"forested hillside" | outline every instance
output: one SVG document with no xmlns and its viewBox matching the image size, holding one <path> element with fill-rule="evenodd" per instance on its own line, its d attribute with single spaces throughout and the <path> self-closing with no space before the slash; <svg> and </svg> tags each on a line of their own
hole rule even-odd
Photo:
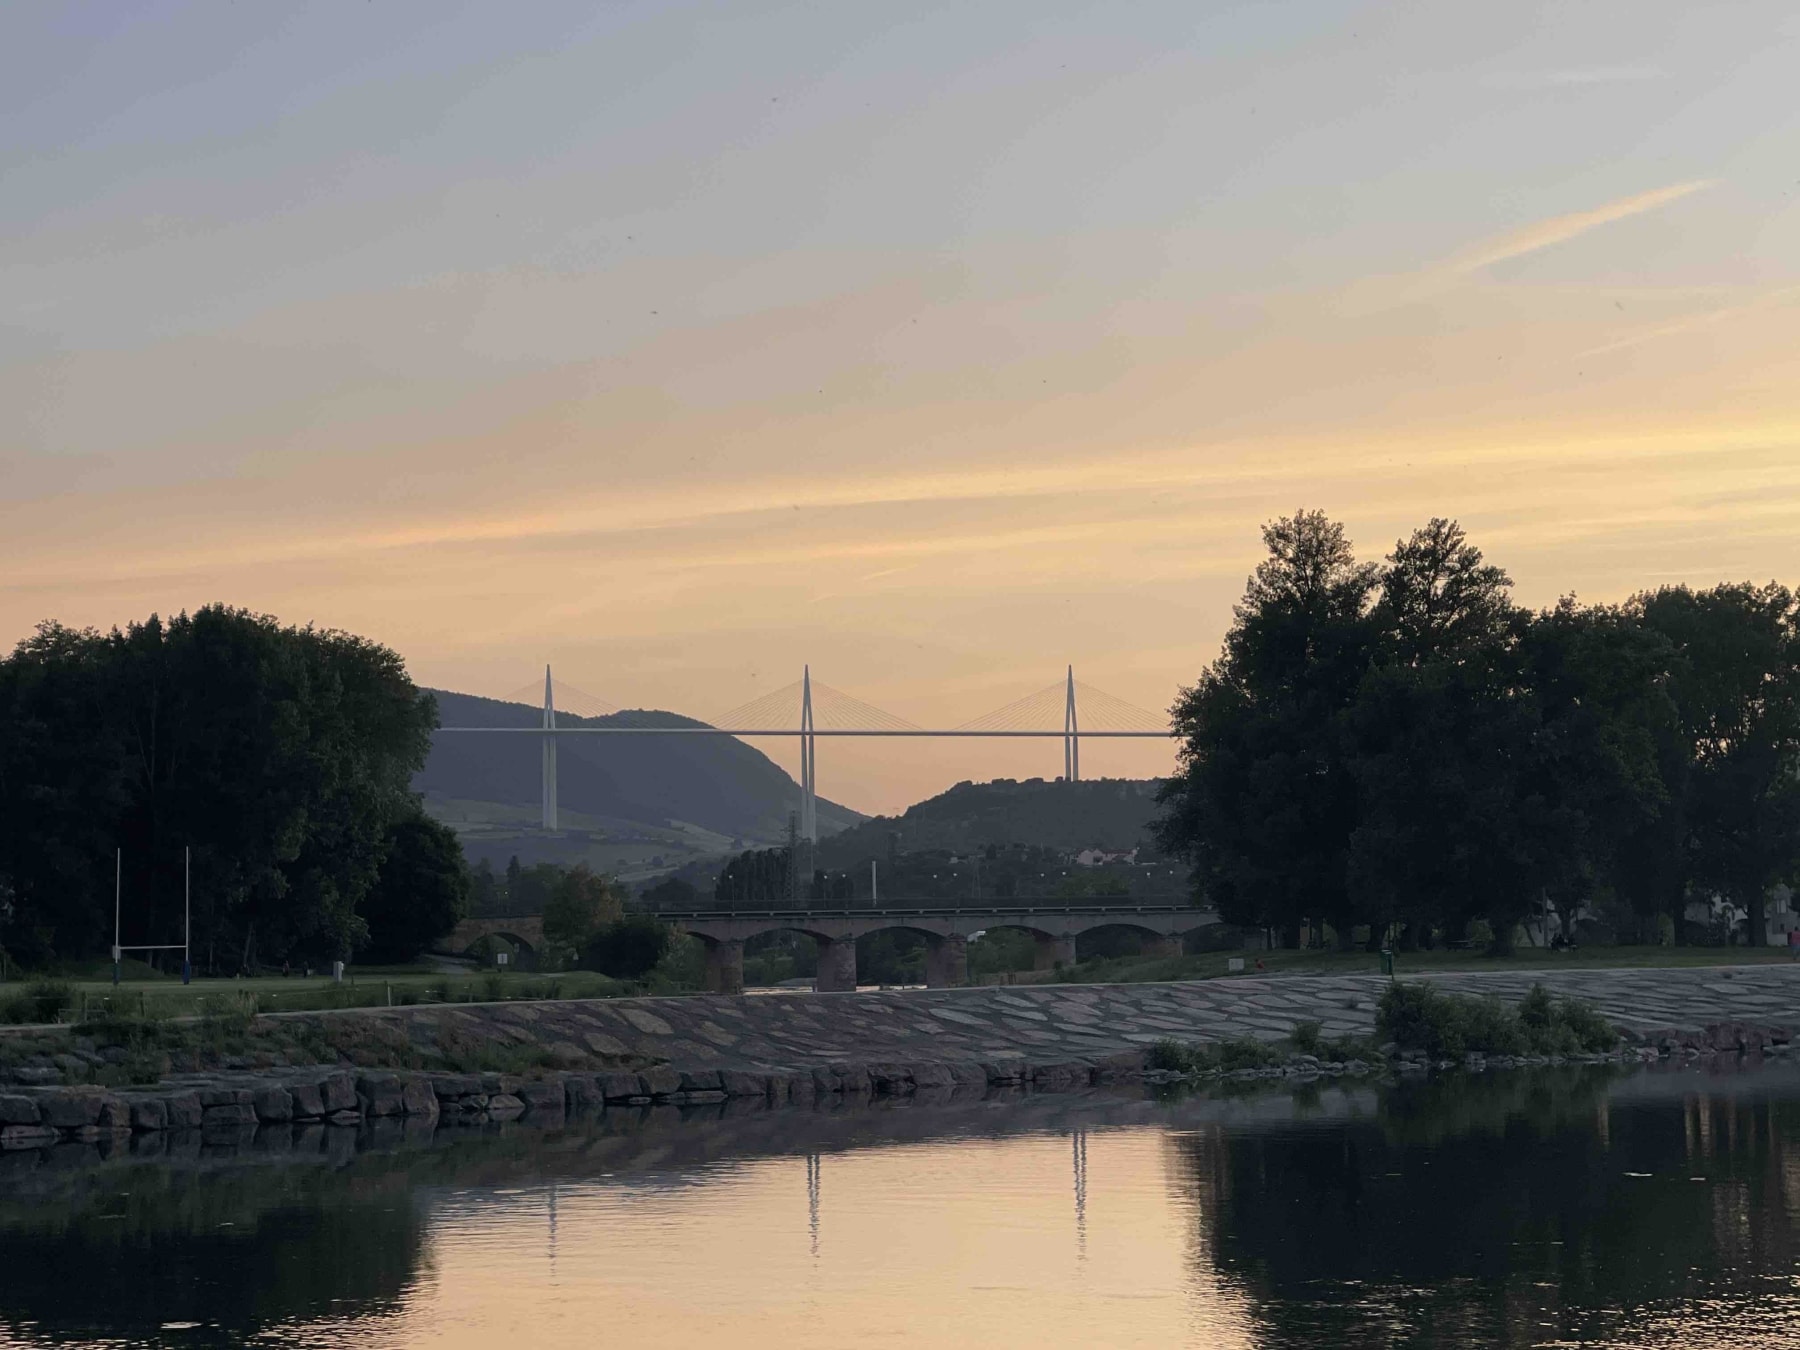
<svg viewBox="0 0 1800 1350">
<path fill-rule="evenodd" d="M 993 846 L 1021 845 L 1071 853 L 1090 848 L 1121 852 L 1150 844 L 1157 781 L 1114 779 L 1074 782 L 1000 779 L 985 783 L 966 782 L 910 807 L 898 817 L 875 817 L 821 842 L 817 851 L 820 868 L 847 868 L 871 858 L 886 858 L 892 853 L 939 851 L 962 854 Z"/>
<path fill-rule="evenodd" d="M 457 826 L 472 857 L 491 856 L 501 863 L 514 851 L 530 861 L 589 861 L 607 870 L 631 871 L 659 856 L 670 866 L 691 856 L 785 838 L 789 811 L 798 809 L 800 790 L 792 778 L 760 751 L 733 738 L 709 736 L 560 736 L 558 743 L 559 804 L 565 830 L 563 839 L 545 839 L 537 829 L 541 788 L 541 748 L 537 737 L 441 732 L 434 732 L 429 757 L 413 783 L 435 816 Z M 539 708 L 446 691 L 435 691 L 441 726 L 537 727 L 542 720 Z M 591 719 L 559 712 L 558 727 L 642 725 L 701 726 L 691 719 L 659 711 L 627 711 Z M 858 814 L 821 798 L 818 804 L 821 830 L 835 832 L 861 819 Z M 625 849 L 602 849 L 604 856 L 591 856 L 593 841 L 608 841 Z"/>
</svg>

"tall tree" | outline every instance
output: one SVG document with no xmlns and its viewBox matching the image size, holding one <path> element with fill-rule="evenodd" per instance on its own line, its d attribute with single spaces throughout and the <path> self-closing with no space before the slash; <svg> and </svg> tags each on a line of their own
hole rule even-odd
<svg viewBox="0 0 1800 1350">
<path fill-rule="evenodd" d="M 410 962 L 451 931 L 470 909 L 471 881 L 455 831 L 420 814 L 401 819 L 391 828 L 375 884 L 371 887 L 360 910 L 369 932 L 362 955 L 369 961 L 384 963 Z"/>
<path fill-rule="evenodd" d="M 1435 519 L 1395 546 L 1382 569 L 1373 619 L 1379 633 L 1374 660 L 1358 691 L 1352 723 L 1352 762 L 1359 812 L 1348 855 L 1348 879 L 1358 910 L 1377 931 L 1398 922 L 1408 942 L 1434 923 L 1455 925 L 1474 917 L 1488 919 L 1502 948 L 1533 898 L 1533 829 L 1543 807 L 1531 797 L 1525 770 L 1533 750 L 1535 711 L 1520 678 L 1516 649 L 1525 618 L 1509 599 L 1510 578 L 1486 561 L 1455 522 Z"/>
<path fill-rule="evenodd" d="M 1682 780 L 1682 813 L 1692 885 L 1719 894 L 1744 911 L 1750 943 L 1767 944 L 1766 894 L 1776 882 L 1793 877 L 1800 854 L 1800 607 L 1786 586 L 1728 584 L 1698 592 L 1673 586 L 1639 596 L 1633 606 L 1647 628 L 1667 639 L 1673 650 L 1669 681 L 1688 761 Z"/>
<path fill-rule="evenodd" d="M 1572 932 L 1577 915 L 1610 896 L 1624 899 L 1645 916 L 1670 908 L 1657 878 L 1680 869 L 1669 853 L 1671 793 L 1665 776 L 1678 769 L 1678 718 L 1664 679 L 1671 655 L 1668 643 L 1618 607 L 1582 607 L 1566 598 L 1533 618 L 1523 640 L 1524 676 L 1534 693 L 1539 722 L 1530 772 L 1543 809 L 1537 839 L 1547 901 L 1559 914 L 1564 932 Z"/>
<path fill-rule="evenodd" d="M 214 605 L 164 622 L 157 618 L 103 635 L 45 625 L 0 665 L 0 813 L 32 822 L 31 833 L 0 829 L 0 881 L 15 897 L 0 942 L 43 957 L 99 954 L 110 941 L 114 848 L 122 855 L 126 943 L 180 941 L 184 850 L 192 850 L 194 937 L 203 964 L 232 970 L 285 959 L 346 957 L 367 931 L 357 908 L 376 879 L 390 827 L 419 810 L 408 784 L 427 752 L 435 704 L 411 683 L 397 654 L 352 635 L 284 626 L 269 618 Z"/>
<path fill-rule="evenodd" d="M 619 919 L 623 912 L 623 892 L 612 879 L 595 873 L 584 863 L 559 872 L 543 910 L 543 925 L 546 944 L 558 950 L 567 959 L 578 953 L 598 929 Z"/>
<path fill-rule="evenodd" d="M 1343 756 L 1342 723 L 1370 657 L 1368 608 L 1377 581 L 1374 567 L 1358 562 L 1342 527 L 1319 512 L 1303 511 L 1265 526 L 1262 536 L 1269 555 L 1250 578 L 1221 655 L 1177 701 L 1172 716 L 1181 741 L 1177 773 L 1160 790 L 1159 843 L 1166 851 L 1191 861 L 1195 886 L 1230 922 L 1278 929 L 1291 946 L 1307 919 L 1330 919 L 1345 937 L 1355 919 L 1346 882 L 1346 857 L 1356 818 L 1355 786 Z"/>
</svg>

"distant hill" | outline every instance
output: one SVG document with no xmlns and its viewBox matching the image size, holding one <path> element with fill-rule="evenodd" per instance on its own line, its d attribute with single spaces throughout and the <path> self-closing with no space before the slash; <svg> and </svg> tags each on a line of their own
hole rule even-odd
<svg viewBox="0 0 1800 1350">
<path fill-rule="evenodd" d="M 430 757 L 413 782 L 432 814 L 457 828 L 472 859 L 487 857 L 501 863 L 514 852 L 525 861 L 583 861 L 625 874 L 664 870 L 696 857 L 785 839 L 789 811 L 798 809 L 801 791 L 792 778 L 764 754 L 735 738 L 706 736 L 565 736 L 558 739 L 559 837 L 540 831 L 541 753 L 537 737 L 439 732 L 434 735 Z M 535 707 L 434 689 L 442 726 L 537 727 L 543 714 Z M 558 712 L 558 726 L 700 726 L 705 724 L 670 713 L 638 709 L 590 719 Z M 817 802 L 821 833 L 837 832 L 864 819 L 860 814 L 822 798 Z"/>
<path fill-rule="evenodd" d="M 913 805 L 898 817 L 874 817 L 822 841 L 818 847 L 818 867 L 846 870 L 871 858 L 886 858 L 892 850 L 903 854 L 938 850 L 964 855 L 988 846 L 1019 845 L 1041 847 L 1073 853 L 1090 847 L 1117 852 L 1151 844 L 1151 823 L 1156 813 L 1157 780 L 1106 779 L 1075 782 L 1000 779 L 985 783 L 963 782 L 939 795 Z"/>
</svg>

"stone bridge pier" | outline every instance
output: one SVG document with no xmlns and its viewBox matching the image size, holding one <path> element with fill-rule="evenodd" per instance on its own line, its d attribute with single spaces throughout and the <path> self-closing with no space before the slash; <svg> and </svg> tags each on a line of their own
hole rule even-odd
<svg viewBox="0 0 1800 1350">
<path fill-rule="evenodd" d="M 933 988 L 960 987 L 968 983 L 968 939 L 962 935 L 951 934 L 940 936 L 928 936 L 927 942 L 925 968 L 927 986 Z"/>
<path fill-rule="evenodd" d="M 857 989 L 857 938 L 875 932 L 900 928 L 921 934 L 926 940 L 926 983 L 933 988 L 955 987 L 968 983 L 968 940 L 990 929 L 1019 929 L 1032 935 L 1035 943 L 1034 966 L 1044 972 L 1075 963 L 1077 936 L 1100 928 L 1125 927 L 1141 933 L 1147 954 L 1179 955 L 1186 932 L 1219 922 L 1214 912 L 1170 906 L 1018 908 L 867 911 L 811 909 L 751 915 L 733 912 L 662 913 L 663 917 L 705 944 L 705 986 L 709 992 L 743 992 L 744 941 L 764 933 L 786 930 L 807 934 L 818 944 L 819 958 L 815 989 L 820 992 L 848 992 Z"/>
<path fill-rule="evenodd" d="M 818 968 L 814 989 L 819 992 L 854 992 L 857 986 L 857 962 L 856 939 L 853 935 L 819 941 Z"/>
<path fill-rule="evenodd" d="M 744 942 L 740 939 L 728 939 L 705 943 L 705 956 L 704 987 L 707 992 L 735 994 L 744 992 Z"/>
</svg>

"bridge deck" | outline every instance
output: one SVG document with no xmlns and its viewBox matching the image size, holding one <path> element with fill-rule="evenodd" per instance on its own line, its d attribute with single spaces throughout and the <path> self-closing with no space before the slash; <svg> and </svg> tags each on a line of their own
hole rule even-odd
<svg viewBox="0 0 1800 1350">
<path fill-rule="evenodd" d="M 960 902 L 824 903 L 795 906 L 744 906 L 718 905 L 685 909 L 659 908 L 644 911 L 671 921 L 705 921 L 735 919 L 868 919 L 912 917 L 1006 916 L 1015 917 L 1116 914 L 1122 917 L 1145 915 L 1207 915 L 1213 912 L 1197 905 L 1151 902 L 1140 904 L 1103 903 L 1018 904 L 1004 905 L 981 901 Z"/>
</svg>

